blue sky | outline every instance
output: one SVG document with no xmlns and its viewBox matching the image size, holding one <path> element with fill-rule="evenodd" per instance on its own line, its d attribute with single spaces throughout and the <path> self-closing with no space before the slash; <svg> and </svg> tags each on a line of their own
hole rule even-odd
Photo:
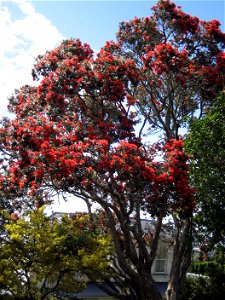
<svg viewBox="0 0 225 300">
<path fill-rule="evenodd" d="M 31 71 L 34 59 L 37 55 L 54 48 L 63 39 L 74 37 L 90 44 L 93 50 L 97 51 L 108 40 L 114 39 L 120 22 L 133 19 L 135 16 L 140 17 L 148 16 L 151 14 L 150 7 L 158 2 L 149 0 L 141 1 L 110 1 L 105 0 L 101 1 L 34 1 L 18 0 L 0 1 L 0 104 L 0 115 L 6 115 L 7 97 L 13 93 L 14 89 L 26 84 L 32 84 Z M 217 19 L 221 22 L 223 30 L 225 31 L 225 0 L 214 1 L 210 0 L 184 0 L 182 1 L 174 1 L 176 4 L 181 5 L 184 11 L 205 20 Z M 56 203 L 54 210 L 70 211 L 74 209 L 72 202 L 60 206 Z M 81 211 L 83 206 L 79 203 Z"/>
<path fill-rule="evenodd" d="M 151 14 L 150 7 L 156 3 L 156 1 L 128 1 L 109 1 L 106 0 L 102 1 L 35 1 L 34 4 L 37 10 L 47 17 L 60 31 L 65 37 L 78 37 L 83 41 L 89 43 L 93 48 L 98 49 L 108 40 L 114 39 L 120 22 L 130 20 L 136 16 L 140 17 L 144 16 L 148 16 Z M 224 26 L 224 13 L 225 9 L 223 0 L 218 1 L 196 0 L 192 1 L 185 0 L 174 2 L 182 6 L 184 11 L 191 14 L 207 20 L 218 18 Z"/>
</svg>

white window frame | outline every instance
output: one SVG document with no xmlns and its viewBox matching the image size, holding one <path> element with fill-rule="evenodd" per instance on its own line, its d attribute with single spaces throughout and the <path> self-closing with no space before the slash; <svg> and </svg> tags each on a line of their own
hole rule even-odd
<svg viewBox="0 0 225 300">
<path fill-rule="evenodd" d="M 166 247 L 164 246 L 166 245 L 160 245 L 157 252 L 156 256 L 155 265 L 155 273 L 158 274 L 166 274 L 167 272 L 167 262 L 168 252 Z"/>
</svg>

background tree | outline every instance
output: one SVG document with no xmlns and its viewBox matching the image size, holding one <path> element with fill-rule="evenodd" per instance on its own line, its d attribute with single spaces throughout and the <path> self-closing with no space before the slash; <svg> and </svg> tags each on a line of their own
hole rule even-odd
<svg viewBox="0 0 225 300">
<path fill-rule="evenodd" d="M 189 299 L 187 300 L 193 299 L 191 300 L 200 299 L 204 300 L 217 299 L 222 299 L 225 291 L 225 261 L 224 257 L 225 253 L 225 249 L 223 244 L 219 243 L 211 253 L 211 254 L 207 261 L 201 261 L 197 260 L 191 263 L 190 273 L 193 275 L 188 277 L 185 283 L 185 287 L 182 294 L 182 300 Z"/>
<path fill-rule="evenodd" d="M 224 49 L 225 35 L 219 30 L 219 22 L 214 20 L 209 22 L 202 21 L 185 13 L 169 1 L 160 1 L 153 9 L 153 15 L 148 18 L 136 18 L 132 21 L 121 23 L 117 43 L 108 42 L 95 59 L 89 46 L 77 40 L 64 41 L 59 47 L 37 58 L 33 73 L 34 78 L 41 80 L 37 87 L 25 86 L 15 92 L 15 96 L 11 97 L 9 108 L 16 116 L 13 120 L 3 119 L 0 131 L 1 152 L 5 160 L 0 179 L 2 192 L 10 199 L 26 197 L 36 197 L 45 190 L 49 197 L 55 193 L 70 194 L 79 197 L 87 202 L 97 202 L 106 213 L 118 260 L 116 270 L 127 289 L 114 295 L 119 299 L 161 299 L 151 275 L 151 268 L 155 257 L 163 219 L 169 216 L 173 216 L 175 229 L 174 244 L 174 255 L 166 299 L 177 299 L 190 261 L 191 251 L 192 212 L 194 207 L 193 192 L 189 186 L 187 177 L 188 169 L 186 162 L 188 158 L 183 151 L 183 143 L 179 139 L 179 130 L 198 110 L 200 117 L 204 108 L 210 106 L 215 95 L 224 85 Z M 143 230 L 141 226 L 141 214 L 142 210 L 155 221 L 155 233 L 148 242 L 143 237 Z M 156 129 L 162 132 L 163 143 L 155 146 L 149 146 L 144 134 L 152 132 Z"/>
<path fill-rule="evenodd" d="M 225 95 L 223 91 L 217 98 L 212 107 L 201 120 L 192 120 L 190 130 L 185 141 L 186 150 L 192 155 L 191 166 L 191 179 L 196 188 L 196 196 L 197 208 L 195 216 L 196 229 L 195 234 L 196 244 L 200 248 L 201 254 L 200 261 L 194 262 L 191 266 L 191 271 L 198 274 L 202 274 L 200 278 L 196 278 L 188 279 L 187 284 L 189 288 L 185 289 L 184 300 L 191 296 L 191 299 L 201 299 L 198 292 L 199 284 L 203 283 L 205 287 L 204 294 L 205 299 L 217 299 L 222 298 L 225 290 L 224 263 L 224 224 L 224 173 L 225 169 L 224 164 L 224 140 L 225 120 L 224 116 L 225 110 Z M 196 287 L 195 292 L 193 292 L 193 283 Z"/>
<path fill-rule="evenodd" d="M 96 234 L 86 226 L 89 219 L 89 215 L 75 215 L 71 218 L 67 216 L 62 216 L 61 220 L 53 219 L 44 215 L 43 208 L 32 212 L 23 218 L 19 218 L 17 214 L 12 214 L 11 218 L 5 226 L 6 231 L 4 236 L 1 236 L 0 251 L 0 286 L 3 293 L 9 292 L 14 299 L 46 299 L 51 295 L 55 294 L 59 297 L 61 292 L 78 292 L 85 288 L 87 281 L 87 275 L 96 280 L 102 280 L 105 276 L 105 272 L 108 272 L 108 266 L 107 257 L 111 254 L 110 236 L 99 232 Z M 83 280 L 76 279 L 78 274 L 83 275 Z"/>
<path fill-rule="evenodd" d="M 192 180 L 197 192 L 197 208 L 196 221 L 198 228 L 198 233 L 196 233 L 200 239 L 200 243 L 207 248 L 208 251 L 212 250 L 215 245 L 224 240 L 225 233 L 224 228 L 225 230 L 225 195 L 224 182 L 225 166 L 224 162 L 225 156 L 225 104 L 225 95 L 223 92 L 217 99 L 212 107 L 205 117 L 200 120 L 194 120 L 191 124 L 191 129 L 185 142 L 187 151 L 193 156 L 192 160 L 191 175 Z"/>
</svg>

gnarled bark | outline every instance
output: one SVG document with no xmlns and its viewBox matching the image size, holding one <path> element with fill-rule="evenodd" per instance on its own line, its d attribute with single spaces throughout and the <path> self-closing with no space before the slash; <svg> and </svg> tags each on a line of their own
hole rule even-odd
<svg viewBox="0 0 225 300">
<path fill-rule="evenodd" d="M 182 289 L 186 275 L 188 267 L 190 263 L 191 258 L 192 240 L 192 222 L 191 218 L 187 218 L 183 221 L 179 221 L 175 216 L 174 219 L 176 226 L 176 233 L 174 241 L 173 258 L 171 269 L 170 276 L 165 296 L 165 300 L 179 300 L 180 298 Z"/>
</svg>

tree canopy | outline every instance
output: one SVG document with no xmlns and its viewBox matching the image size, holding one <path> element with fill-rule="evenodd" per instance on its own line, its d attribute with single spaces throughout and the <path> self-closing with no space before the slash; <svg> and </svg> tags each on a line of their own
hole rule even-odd
<svg viewBox="0 0 225 300">
<path fill-rule="evenodd" d="M 43 212 L 44 206 L 30 213 L 24 217 L 19 217 L 15 212 L 5 225 L 5 233 L 1 236 L 0 249 L 0 290 L 5 293 L 9 293 L 14 299 L 48 299 L 50 295 L 57 295 L 58 298 L 64 292 L 74 293 L 80 291 L 85 288 L 89 279 L 101 281 L 105 278 L 106 274 L 110 275 L 108 258 L 112 253 L 111 239 L 109 234 L 104 233 L 102 229 L 98 225 L 98 234 L 91 228 L 94 225 L 89 225 L 89 218 L 88 214 L 75 214 L 72 216 L 62 215 L 60 220 L 53 217 L 47 217 Z M 79 276 L 84 279 L 80 280 Z"/>
<path fill-rule="evenodd" d="M 15 92 L 14 96 L 10 98 L 9 111 L 15 114 L 15 118 L 11 120 L 5 118 L 1 123 L 0 132 L 1 154 L 4 161 L 0 178 L 1 192 L 10 199 L 16 199 L 17 203 L 23 199 L 37 198 L 44 190 L 49 198 L 57 193 L 73 195 L 91 203 L 96 201 L 106 213 L 118 260 L 116 271 L 123 280 L 127 288 L 115 295 L 119 299 L 161 299 L 150 272 L 154 261 L 163 220 L 170 215 L 174 220 L 175 231 L 174 240 L 174 254 L 167 294 L 167 299 L 177 299 L 190 261 L 191 249 L 192 213 L 195 206 L 193 191 L 188 182 L 188 157 L 184 152 L 179 130 L 197 113 L 201 116 L 204 109 L 210 107 L 217 92 L 223 88 L 225 77 L 224 69 L 225 63 L 225 34 L 221 32 L 219 20 L 202 21 L 183 12 L 181 8 L 169 1 L 160 0 L 152 9 L 154 14 L 146 18 L 136 18 L 130 22 L 121 22 L 116 42 L 107 42 L 95 58 L 89 45 L 83 43 L 78 39 L 65 40 L 56 48 L 38 57 L 32 73 L 35 80 L 39 80 L 38 86 L 25 86 Z M 155 233 L 148 243 L 143 237 L 143 230 L 141 226 L 141 212 L 144 212 L 155 221 Z M 162 143 L 151 145 L 145 135 L 157 131 L 161 132 Z"/>
<path fill-rule="evenodd" d="M 225 158 L 225 132 L 225 96 L 223 92 L 216 100 L 213 106 L 207 114 L 200 120 L 194 120 L 191 124 L 191 130 L 185 141 L 187 151 L 192 155 L 191 177 L 197 193 L 197 203 L 198 209 L 196 217 L 200 236 L 202 235 L 202 244 L 207 243 L 208 250 L 212 249 L 214 245 L 224 240 L 225 232 L 224 230 L 225 226 L 224 219 L 225 221 L 225 191 L 224 186 L 225 176 L 224 178 L 225 170 L 224 160 Z"/>
</svg>

